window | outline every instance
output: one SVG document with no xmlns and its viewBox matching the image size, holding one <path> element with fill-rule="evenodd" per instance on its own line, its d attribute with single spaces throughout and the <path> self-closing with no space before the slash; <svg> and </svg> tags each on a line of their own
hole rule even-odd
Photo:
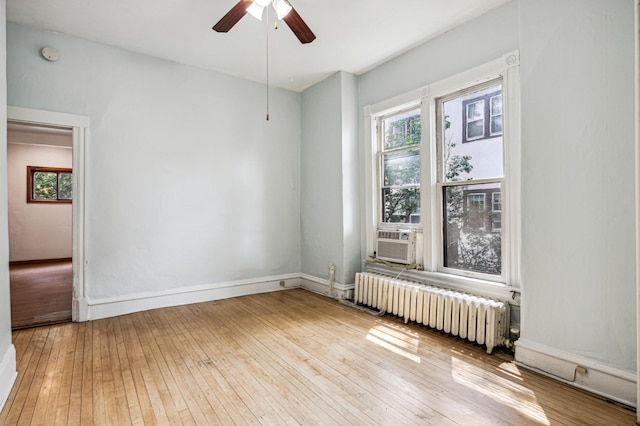
<svg viewBox="0 0 640 426">
<path fill-rule="evenodd" d="M 501 89 L 492 93 L 481 92 L 476 94 L 474 98 L 464 100 L 462 103 L 463 126 L 464 130 L 462 143 L 466 143 L 484 139 L 496 137 L 502 135 L 502 94 Z"/>
<path fill-rule="evenodd" d="M 490 136 L 494 137 L 502 134 L 502 98 L 501 93 L 494 96 L 490 97 Z"/>
<path fill-rule="evenodd" d="M 472 193 L 467 193 L 466 198 L 465 196 L 466 205 L 463 206 L 464 216 L 466 220 L 466 227 L 476 229 L 484 229 L 484 217 L 486 209 L 486 194 L 474 192 Z M 452 196 L 452 191 L 449 191 L 447 196 Z"/>
<path fill-rule="evenodd" d="M 503 166 L 502 162 L 503 154 L 502 137 L 483 138 L 485 130 L 477 133 L 476 142 L 469 144 L 464 143 L 470 134 L 470 129 L 489 128 L 484 118 L 492 113 L 488 107 L 486 113 L 469 113 L 489 105 L 495 106 L 499 104 L 497 100 L 502 92 L 502 81 L 498 80 L 490 83 L 465 89 L 439 98 L 435 101 L 437 118 L 436 126 L 439 173 L 437 187 L 442 197 L 441 215 L 443 234 L 443 269 L 451 269 L 452 273 L 461 272 L 479 273 L 500 276 L 502 272 L 502 241 L 499 229 L 493 229 L 493 222 L 501 220 L 500 213 L 494 213 L 491 209 L 494 204 L 488 205 L 487 199 L 492 200 L 492 194 L 502 190 Z M 478 117 L 482 125 L 470 120 Z M 460 109 L 464 112 L 460 120 Z"/>
<path fill-rule="evenodd" d="M 502 217 L 501 218 L 502 207 L 501 196 L 501 192 L 493 192 L 492 195 L 492 221 L 491 228 L 493 232 L 501 231 Z"/>
<path fill-rule="evenodd" d="M 366 204 L 367 252 L 374 253 L 377 231 L 381 229 L 413 229 L 417 234 L 416 244 L 417 262 L 423 270 L 410 273 L 437 283 L 473 292 L 479 285 L 491 293 L 495 288 L 495 282 L 513 286 L 519 286 L 520 215 L 519 60 L 516 52 L 502 58 L 403 95 L 365 108 L 365 115 L 371 124 L 365 131 L 372 143 L 366 147 Z M 385 267 L 368 265 L 376 269 Z"/>
<path fill-rule="evenodd" d="M 27 202 L 31 203 L 35 202 L 50 203 L 72 203 L 72 169 L 62 168 L 41 167 L 27 166 Z"/>
<path fill-rule="evenodd" d="M 420 147 L 422 134 L 420 109 L 412 109 L 377 118 L 378 134 L 378 147 L 377 154 L 380 171 L 380 222 L 387 223 L 406 223 L 415 224 L 420 223 L 420 207 L 421 203 L 420 190 Z"/>
</svg>

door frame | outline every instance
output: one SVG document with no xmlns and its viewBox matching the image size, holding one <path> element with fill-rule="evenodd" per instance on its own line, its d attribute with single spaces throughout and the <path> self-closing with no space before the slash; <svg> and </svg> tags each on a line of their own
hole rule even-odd
<svg viewBox="0 0 640 426">
<path fill-rule="evenodd" d="M 86 252 L 86 208 L 87 152 L 89 137 L 89 117 L 85 116 L 13 106 L 7 106 L 7 121 L 44 125 L 59 127 L 72 128 L 73 141 L 72 178 L 73 197 L 72 210 L 72 257 L 73 279 L 72 322 L 88 321 L 88 307 L 87 298 L 88 290 L 86 272 L 87 259 Z"/>
</svg>

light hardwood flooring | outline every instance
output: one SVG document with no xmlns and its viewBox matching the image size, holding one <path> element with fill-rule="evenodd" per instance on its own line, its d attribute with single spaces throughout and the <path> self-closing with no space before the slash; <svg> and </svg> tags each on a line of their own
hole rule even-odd
<svg viewBox="0 0 640 426">
<path fill-rule="evenodd" d="M 398 425 L 405 424 L 462 425 L 501 424 L 524 425 L 633 425 L 636 419 L 634 411 L 517 367 L 506 350 L 487 355 L 482 347 L 391 317 L 375 317 L 313 293 L 297 289 L 137 313 L 85 323 L 71 323 L 14 331 L 13 336 L 16 349 L 19 375 L 0 417 L 0 424 L 42 425 L 143 424 L 211 424 Z"/>
</svg>

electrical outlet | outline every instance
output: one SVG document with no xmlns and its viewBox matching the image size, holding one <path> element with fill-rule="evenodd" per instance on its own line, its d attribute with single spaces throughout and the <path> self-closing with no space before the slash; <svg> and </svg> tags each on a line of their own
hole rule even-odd
<svg viewBox="0 0 640 426">
<path fill-rule="evenodd" d="M 285 287 L 285 281 L 283 280 L 282 279 L 279 283 L 280 287 Z"/>
<path fill-rule="evenodd" d="M 586 367 L 578 365 L 575 369 L 575 372 L 581 374 L 587 374 L 588 370 Z"/>
</svg>

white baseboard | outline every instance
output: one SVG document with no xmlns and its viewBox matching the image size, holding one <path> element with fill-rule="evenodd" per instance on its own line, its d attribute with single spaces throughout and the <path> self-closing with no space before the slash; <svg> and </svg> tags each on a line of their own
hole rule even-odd
<svg viewBox="0 0 640 426">
<path fill-rule="evenodd" d="M 330 284 L 329 280 L 323 279 L 306 274 L 302 274 L 300 279 L 302 288 L 322 295 L 340 300 L 353 299 L 353 295 L 355 284 L 346 284 L 334 283 L 333 289 L 334 294 L 330 295 Z"/>
<path fill-rule="evenodd" d="M 618 368 L 587 358 L 543 345 L 525 339 L 521 339 L 516 342 L 515 360 L 516 364 L 601 396 L 633 407 L 637 407 L 636 381 L 637 382 L 636 372 Z M 575 367 L 582 367 L 586 368 L 586 373 L 577 372 Z"/>
<path fill-rule="evenodd" d="M 295 274 L 219 283 L 160 291 L 129 295 L 123 297 L 94 299 L 90 298 L 85 301 L 78 301 L 77 309 L 79 314 L 79 321 L 93 320 L 117 316 L 152 309 L 211 301 L 241 296 L 282 290 L 300 287 L 300 274 Z M 81 315 L 85 309 L 86 315 L 85 319 Z M 284 280 L 284 286 L 280 285 Z"/>
<path fill-rule="evenodd" d="M 2 410 L 5 404 L 17 377 L 16 360 L 16 354 L 14 345 L 11 344 L 0 360 L 0 411 Z"/>
</svg>

